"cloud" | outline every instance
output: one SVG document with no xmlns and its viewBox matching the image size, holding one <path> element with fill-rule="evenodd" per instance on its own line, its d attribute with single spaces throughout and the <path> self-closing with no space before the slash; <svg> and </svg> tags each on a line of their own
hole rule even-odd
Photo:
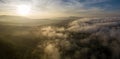
<svg viewBox="0 0 120 59">
<path fill-rule="evenodd" d="M 94 58 L 96 59 L 100 58 L 101 59 L 107 58 L 116 59 L 114 58 L 119 59 L 120 51 L 119 52 L 120 46 L 119 47 L 120 39 L 119 41 L 120 35 L 120 17 L 107 17 L 103 18 L 99 17 L 90 17 L 85 18 L 82 18 L 71 21 L 65 26 L 67 27 L 61 26 L 63 27 L 51 26 L 46 26 L 39 29 L 37 30 L 41 31 L 36 33 L 41 33 L 38 35 L 45 36 L 45 39 L 41 40 L 40 44 L 37 46 L 39 47 L 38 52 L 41 51 L 42 48 L 43 50 L 45 52 L 40 54 L 45 54 L 45 58 L 46 57 L 54 59 L 66 58 L 81 59 L 90 59 Z"/>
<path fill-rule="evenodd" d="M 93 14 L 98 14 L 103 12 L 105 10 L 103 8 L 92 6 L 89 7 L 85 5 L 91 5 L 92 4 L 104 2 L 109 1 L 107 0 L 89 0 L 91 1 L 87 0 L 83 1 L 83 2 L 79 0 L 14 0 L 16 1 L 10 0 L 1 0 L 2 6 L 5 5 L 7 6 L 4 6 L 3 11 L 6 7 L 7 8 L 10 6 L 12 6 L 10 8 L 14 8 L 15 5 L 24 4 L 32 4 L 34 12 L 39 13 L 45 13 L 50 14 L 54 13 L 72 15 L 81 15 L 84 14 L 82 15 Z M 10 9 L 6 9 L 9 10 L 10 10 Z"/>
<path fill-rule="evenodd" d="M 120 23 L 116 21 L 119 21 L 119 16 L 117 19 L 115 18 L 110 19 L 112 18 L 85 18 L 79 19 L 74 21 L 69 24 L 70 27 L 67 29 L 73 31 L 79 31 L 77 32 L 81 31 L 85 31 L 89 32 L 87 31 L 95 32 L 101 29 L 108 28 L 114 26 L 118 26 L 119 24 Z"/>
<path fill-rule="evenodd" d="M 47 26 L 49 27 L 43 27 L 41 30 L 42 34 L 45 36 L 52 38 L 59 38 L 60 40 L 60 38 L 64 39 L 67 38 L 67 34 L 63 32 L 65 32 L 65 31 L 64 27 L 59 28 L 55 27 Z"/>
</svg>

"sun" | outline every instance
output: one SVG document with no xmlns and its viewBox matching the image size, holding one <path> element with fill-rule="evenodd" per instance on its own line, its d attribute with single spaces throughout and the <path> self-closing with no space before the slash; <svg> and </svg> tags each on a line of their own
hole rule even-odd
<svg viewBox="0 0 120 59">
<path fill-rule="evenodd" d="M 30 14 L 31 10 L 31 6 L 27 5 L 18 5 L 17 8 L 17 13 L 22 16 L 25 16 Z"/>
</svg>

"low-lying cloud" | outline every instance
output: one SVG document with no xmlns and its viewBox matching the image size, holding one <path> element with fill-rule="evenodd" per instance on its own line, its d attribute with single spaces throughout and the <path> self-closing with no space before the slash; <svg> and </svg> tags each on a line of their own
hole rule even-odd
<svg viewBox="0 0 120 59">
<path fill-rule="evenodd" d="M 120 39 L 119 41 L 120 35 L 120 26 L 119 21 L 120 23 L 120 18 L 118 17 L 107 17 L 105 18 L 83 18 L 76 20 L 73 21 L 68 24 L 67 27 L 48 26 L 41 28 L 41 31 L 42 35 L 50 39 L 48 40 L 47 40 L 43 43 L 44 45 L 45 46 L 40 48 L 45 51 L 45 56 L 50 58 L 46 58 L 48 59 L 61 59 L 59 58 L 66 59 L 68 58 L 73 59 L 89 59 L 87 58 L 94 59 L 92 58 L 96 59 L 100 58 L 101 59 L 119 59 L 120 51 L 119 52 L 120 46 L 119 48 Z"/>
</svg>

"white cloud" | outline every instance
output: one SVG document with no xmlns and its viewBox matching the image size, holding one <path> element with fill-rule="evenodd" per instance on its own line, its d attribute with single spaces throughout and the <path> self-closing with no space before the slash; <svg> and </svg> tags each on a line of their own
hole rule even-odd
<svg viewBox="0 0 120 59">
<path fill-rule="evenodd" d="M 67 34 L 63 32 L 65 32 L 65 29 L 62 27 L 60 28 L 48 26 L 49 27 L 43 27 L 41 30 L 42 34 L 45 36 L 52 38 L 63 38 L 63 39 L 67 38 Z"/>
<path fill-rule="evenodd" d="M 0 4 L 3 5 L 3 4 L 8 5 L 2 9 L 4 9 L 10 7 L 8 6 L 13 6 L 9 8 L 13 8 L 15 6 L 13 5 L 24 4 L 32 4 L 33 8 L 33 10 L 37 12 L 37 13 L 42 11 L 44 13 L 48 12 L 49 13 L 53 13 L 54 11 L 54 13 L 69 14 L 69 15 L 72 14 L 70 15 L 77 14 L 75 15 L 80 14 L 82 15 L 83 14 L 88 14 L 93 12 L 98 13 L 102 11 L 103 11 L 103 9 L 96 7 L 92 7 L 92 6 L 88 8 L 87 6 L 86 8 L 86 4 L 88 4 L 92 2 L 93 3 L 105 2 L 103 1 L 105 0 L 94 0 L 90 1 L 88 0 L 84 2 L 79 2 L 79 0 L 70 0 L 66 2 L 65 2 L 62 0 L 14 0 L 16 1 L 10 0 L 2 0 L 6 3 Z M 9 10 L 8 8 L 7 10 Z"/>
</svg>

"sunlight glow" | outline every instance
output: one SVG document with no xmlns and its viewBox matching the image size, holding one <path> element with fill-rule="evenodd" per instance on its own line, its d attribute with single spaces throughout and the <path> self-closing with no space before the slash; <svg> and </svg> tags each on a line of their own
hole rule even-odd
<svg viewBox="0 0 120 59">
<path fill-rule="evenodd" d="M 17 13 L 22 16 L 26 16 L 30 14 L 31 10 L 31 6 L 27 5 L 20 5 L 18 6 L 17 7 Z"/>
</svg>

